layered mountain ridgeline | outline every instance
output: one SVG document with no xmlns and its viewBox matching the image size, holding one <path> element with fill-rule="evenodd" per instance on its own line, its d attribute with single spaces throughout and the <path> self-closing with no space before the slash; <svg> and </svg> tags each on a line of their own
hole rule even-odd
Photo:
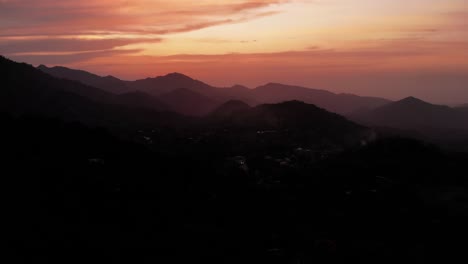
<svg viewBox="0 0 468 264">
<path fill-rule="evenodd" d="M 55 260 L 81 263 L 97 257 L 82 248 L 97 248 L 103 262 L 126 262 L 121 249 L 146 248 L 146 252 L 128 256 L 129 262 L 151 263 L 163 256 L 170 256 L 173 262 L 226 263 L 342 263 L 347 261 L 365 263 L 394 263 L 404 258 L 414 262 L 425 258 L 447 261 L 447 256 L 464 255 L 465 245 L 448 237 L 454 233 L 466 238 L 468 180 L 464 174 L 468 158 L 465 153 L 452 153 L 418 141 L 399 138 L 373 140 L 371 130 L 311 104 L 295 101 L 272 104 L 250 105 L 238 100 L 222 103 L 204 117 L 192 118 L 146 109 L 148 95 L 140 91 L 117 95 L 73 81 L 54 78 L 28 65 L 15 63 L 2 58 L 0 62 L 0 73 L 3 81 L 0 91 L 0 121 L 4 127 L 0 132 L 0 138 L 8 201 L 4 212 L 8 223 L 7 239 L 18 249 L 41 248 L 39 253 L 30 257 L 48 262 Z M 166 98 L 173 106 L 184 106 L 178 99 L 207 96 L 190 89 L 177 88 L 156 99 Z M 126 127 L 126 131 L 105 130 L 117 123 Z M 124 96 L 125 103 L 115 104 L 115 96 Z M 62 254 L 56 248 L 73 250 Z M 97 124 L 105 128 L 93 128 Z"/>
<path fill-rule="evenodd" d="M 108 92 L 115 93 L 119 94 L 120 93 L 130 92 L 131 90 L 124 81 L 121 80 L 112 76 L 102 77 L 85 71 L 72 69 L 67 68 L 58 66 L 54 67 L 48 67 L 44 65 L 41 65 L 36 68 L 42 71 L 55 77 L 65 79 L 78 81 L 84 84 L 98 88 Z"/>
<path fill-rule="evenodd" d="M 166 93 L 159 96 L 158 98 L 167 105 L 174 111 L 185 115 L 202 116 L 207 114 L 214 110 L 220 103 L 220 102 L 202 94 L 189 89 L 183 88 L 179 88 Z"/>
<path fill-rule="evenodd" d="M 297 101 L 291 101 L 278 104 L 266 104 L 252 107 L 241 101 L 231 100 L 218 107 L 206 116 L 192 119 L 192 123 L 183 130 L 175 131 L 171 128 L 141 131 L 134 136 L 151 149 L 191 157 L 200 155 L 205 156 L 214 156 L 218 158 L 233 156 L 243 156 L 252 157 L 281 155 L 281 153 L 291 153 L 298 149 L 302 149 L 307 152 L 318 156 L 339 153 L 346 149 L 359 147 L 375 140 L 375 133 L 370 129 L 352 122 L 343 117 L 312 105 Z"/>
<path fill-rule="evenodd" d="M 252 127 L 256 129 L 284 129 L 288 128 L 309 129 L 318 129 L 328 128 L 338 130 L 357 129 L 361 127 L 347 120 L 343 117 L 337 114 L 331 113 L 314 105 L 305 103 L 300 101 L 289 101 L 276 104 L 264 104 L 252 107 L 240 101 L 229 101 L 222 105 L 212 112 L 210 116 L 213 119 L 228 126 L 243 127 Z"/>
<path fill-rule="evenodd" d="M 440 144 L 462 150 L 468 150 L 468 111 L 463 107 L 457 107 L 453 108 L 447 106 L 430 104 L 414 97 L 409 97 L 369 111 L 361 111 L 349 117 L 355 121 L 369 126 L 378 127 L 383 134 L 396 135 L 402 135 L 429 140 Z"/>
<path fill-rule="evenodd" d="M 430 104 L 414 97 L 409 97 L 399 101 L 385 105 L 376 109 L 358 114 L 356 117 L 366 123 L 374 125 L 392 127 L 401 129 L 414 130 L 421 132 L 435 130 L 468 130 L 468 116 L 462 108 L 452 108 L 447 106 Z"/>
<path fill-rule="evenodd" d="M 384 105 L 390 101 L 381 98 L 365 97 L 347 94 L 336 94 L 323 90 L 312 89 L 303 87 L 278 84 L 272 83 L 252 89 L 240 85 L 236 85 L 226 88 L 220 88 L 212 86 L 179 73 L 173 73 L 163 76 L 133 81 L 117 81 L 113 78 L 116 88 L 112 90 L 112 83 L 105 77 L 101 77 L 88 73 L 83 75 L 83 71 L 68 69 L 65 71 L 63 67 L 59 67 L 60 71 L 40 66 L 40 69 L 54 76 L 79 81 L 89 85 L 95 85 L 100 88 L 118 93 L 125 89 L 121 87 L 126 87 L 133 91 L 141 91 L 157 97 L 181 88 L 190 90 L 203 95 L 217 102 L 224 102 L 230 100 L 240 100 L 252 105 L 264 103 L 276 103 L 293 100 L 300 100 L 310 104 L 314 104 L 329 111 L 344 114 L 348 114 L 361 109 L 372 109 Z M 193 106 L 190 111 L 186 111 L 187 106 L 183 112 L 189 112 L 196 113 L 197 109 Z M 193 105 L 203 105 L 203 101 L 198 101 L 194 99 Z"/>
<path fill-rule="evenodd" d="M 220 120 L 232 118 L 236 113 L 247 111 L 251 109 L 250 105 L 242 101 L 238 100 L 229 100 L 212 111 L 209 115 L 211 119 Z"/>
<path fill-rule="evenodd" d="M 462 104 L 464 105 L 457 106 L 456 109 L 457 109 L 464 112 L 468 112 L 468 104 Z"/>
<path fill-rule="evenodd" d="M 233 154 L 237 154 L 257 152 L 257 155 L 268 155 L 273 153 L 288 152 L 298 148 L 314 151 L 323 151 L 338 152 L 349 147 L 359 146 L 363 143 L 374 140 L 373 131 L 347 120 L 343 117 L 312 105 L 297 101 L 290 101 L 277 104 L 265 104 L 252 107 L 240 101 L 229 101 L 219 107 L 206 117 L 202 119 L 202 125 L 210 128 L 210 133 L 203 137 L 203 142 L 218 142 L 230 147 Z"/>
<path fill-rule="evenodd" d="M 303 87 L 286 85 L 274 83 L 271 83 L 266 85 L 258 87 L 252 91 L 254 98 L 257 98 L 261 101 L 267 103 L 274 103 L 292 100 L 300 100 L 310 104 L 314 104 L 329 111 L 341 114 L 348 114 L 363 108 L 373 109 L 391 102 L 389 100 L 371 97 L 364 97 L 347 94 L 335 94 L 329 91 L 313 89 Z"/>
<path fill-rule="evenodd" d="M 215 148 L 220 140 L 232 141 L 233 149 L 243 147 L 251 149 L 257 146 L 263 149 L 267 147 L 278 147 L 292 149 L 296 147 L 316 147 L 320 145 L 326 148 L 342 148 L 346 146 L 357 145 L 363 140 L 368 140 L 370 132 L 365 128 L 355 124 L 336 114 L 330 113 L 315 106 L 297 101 L 261 105 L 251 108 L 240 101 L 227 103 L 216 109 L 222 103 L 192 89 L 178 88 L 163 94 L 156 98 L 141 91 L 113 94 L 79 82 L 56 78 L 28 65 L 2 59 L 1 63 L 6 82 L 2 90 L 2 111 L 18 116 L 25 115 L 33 115 L 59 118 L 66 121 L 78 121 L 85 124 L 109 127 L 117 126 L 132 131 L 130 135 L 153 148 L 157 148 L 159 143 L 165 141 L 163 148 L 186 150 L 192 148 L 181 141 L 176 141 L 182 138 L 203 138 L 203 142 Z M 200 89 L 210 89 L 223 90 L 216 88 L 208 88 L 200 82 L 173 74 L 156 79 L 163 85 L 173 83 L 173 79 L 184 80 L 180 85 L 191 83 Z M 201 116 L 213 112 L 205 118 L 187 118 L 176 113 L 166 112 L 168 109 L 187 115 Z M 238 138 L 245 140 L 244 145 L 235 143 Z M 233 131 L 227 134 L 222 132 L 226 127 Z M 174 133 L 180 127 L 185 127 L 185 131 Z M 255 140 L 262 138 L 260 146 Z M 243 87 L 236 87 L 232 89 L 246 89 Z M 226 119 L 221 116 L 231 115 Z M 135 132 L 142 130 L 142 134 Z M 202 149 L 206 145 L 200 145 Z"/>
<path fill-rule="evenodd" d="M 112 126 L 148 125 L 152 126 L 160 123 L 171 122 L 177 122 L 183 118 L 171 113 L 166 113 L 167 107 L 151 96 L 141 93 L 130 93 L 117 95 L 82 83 L 53 77 L 29 65 L 14 62 L 0 56 L 0 69 L 2 76 L 2 86 L 0 90 L 0 110 L 16 116 L 25 115 L 35 115 L 60 118 L 64 120 L 82 122 L 86 124 Z"/>
</svg>

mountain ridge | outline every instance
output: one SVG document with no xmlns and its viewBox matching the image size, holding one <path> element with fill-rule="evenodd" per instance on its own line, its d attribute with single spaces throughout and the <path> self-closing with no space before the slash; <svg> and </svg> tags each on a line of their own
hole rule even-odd
<svg viewBox="0 0 468 264">
<path fill-rule="evenodd" d="M 181 119 L 175 114 L 167 114 L 163 108 L 155 110 L 157 104 L 151 102 L 151 108 L 146 107 L 139 102 L 134 104 L 124 95 L 116 95 L 75 81 L 53 77 L 28 64 L 15 62 L 0 56 L 0 69 L 3 79 L 3 84 L 0 90 L 0 110 L 15 115 L 37 115 L 62 119 L 69 121 L 77 121 L 87 124 L 117 126 L 121 123 L 148 125 L 168 121 L 172 122 Z M 163 117 L 167 115 L 173 116 L 173 120 Z M 143 94 L 139 94 L 140 98 L 144 97 L 150 98 Z"/>
<path fill-rule="evenodd" d="M 118 94 L 128 92 L 130 92 L 130 88 L 126 84 L 125 82 L 115 77 L 110 75 L 103 77 L 83 70 L 73 69 L 61 66 L 48 67 L 41 64 L 36 68 L 42 71 L 55 77 L 60 78 L 76 81 L 78 81 L 84 84 L 95 87 L 108 92 Z"/>
<path fill-rule="evenodd" d="M 378 107 L 390 102 L 389 100 L 381 98 L 361 96 L 349 94 L 338 94 L 325 90 L 275 83 L 271 82 L 251 89 L 239 84 L 224 88 L 215 87 L 178 72 L 174 72 L 162 76 L 150 77 L 133 81 L 122 81 L 118 79 L 126 87 L 133 91 L 141 91 L 157 97 L 177 89 L 184 88 L 189 89 L 208 97 L 215 101 L 241 100 L 246 102 L 251 105 L 255 105 L 269 103 L 279 103 L 284 101 L 297 100 L 302 100 L 308 103 L 315 104 L 330 111 L 342 114 L 348 114 L 362 108 L 373 108 Z M 79 78 L 74 75 L 68 78 Z M 55 73 L 51 72 L 52 76 Z"/>
<path fill-rule="evenodd" d="M 415 97 L 410 96 L 375 109 L 360 113 L 352 117 L 353 120 L 369 125 L 416 131 L 423 134 L 434 136 L 434 135 L 441 136 L 449 132 L 454 133 L 468 134 L 468 111 L 463 111 L 463 108 L 452 108 L 448 106 L 432 104 L 424 101 Z"/>
</svg>

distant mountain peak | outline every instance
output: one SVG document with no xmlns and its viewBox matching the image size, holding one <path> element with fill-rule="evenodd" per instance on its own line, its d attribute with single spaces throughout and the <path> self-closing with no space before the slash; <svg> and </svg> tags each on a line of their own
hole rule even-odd
<svg viewBox="0 0 468 264">
<path fill-rule="evenodd" d="M 429 103 L 414 97 L 408 97 L 399 101 L 388 104 L 361 115 L 357 119 L 369 124 L 382 127 L 386 127 L 414 131 L 431 137 L 434 136 L 438 137 L 442 131 L 461 130 L 467 130 L 466 121 L 466 117 L 462 111 L 443 105 L 438 105 Z"/>
<path fill-rule="evenodd" d="M 290 108 L 297 107 L 302 107 L 306 106 L 308 107 L 312 107 L 316 108 L 316 105 L 312 104 L 309 104 L 299 100 L 287 100 L 289 101 L 285 101 L 275 104 L 270 104 L 268 105 L 273 105 L 276 107 L 292 107 Z"/>
<path fill-rule="evenodd" d="M 240 105 L 249 106 L 248 104 L 240 100 L 233 99 L 233 100 L 226 101 L 224 104 L 225 105 Z"/>
<path fill-rule="evenodd" d="M 192 79 L 192 78 L 188 76 L 181 73 L 176 72 L 170 73 L 164 76 L 161 77 L 175 78 L 179 79 L 181 78 L 188 79 Z"/>
<path fill-rule="evenodd" d="M 159 76 L 152 78 L 146 78 L 146 80 L 159 80 L 164 81 L 183 82 L 192 82 L 196 81 L 196 80 L 184 74 L 176 72 L 172 72 L 174 73 L 169 73 L 165 75 Z"/>
<path fill-rule="evenodd" d="M 230 88 L 235 89 L 249 89 L 249 88 L 243 85 L 237 84 L 234 85 Z"/>
<path fill-rule="evenodd" d="M 220 107 L 229 108 L 234 108 L 238 109 L 245 108 L 250 108 L 250 105 L 240 100 L 229 100 L 220 106 Z"/>
<path fill-rule="evenodd" d="M 416 106 L 431 106 L 433 105 L 420 99 L 412 96 L 410 96 L 394 103 L 397 105 L 401 105 Z"/>
<path fill-rule="evenodd" d="M 116 77 L 111 75 L 108 75 L 104 77 L 103 78 L 111 80 L 120 80 L 120 79 Z"/>
<path fill-rule="evenodd" d="M 264 85 L 262 85 L 266 87 L 271 86 L 288 86 L 290 85 L 286 85 L 274 82 L 270 82 Z"/>
<path fill-rule="evenodd" d="M 399 101 L 403 102 L 424 102 L 424 101 L 420 99 L 413 96 L 409 96 L 403 99 Z"/>
<path fill-rule="evenodd" d="M 211 114 L 211 116 L 216 117 L 226 117 L 230 116 L 235 113 L 246 110 L 251 108 L 248 104 L 242 101 L 238 100 L 230 100 L 217 107 Z"/>
<path fill-rule="evenodd" d="M 308 104 L 302 101 L 298 100 L 288 100 L 290 101 L 286 101 L 279 104 L 288 105 L 311 105 L 309 104 Z"/>
<path fill-rule="evenodd" d="M 126 83 L 119 79 L 112 76 L 101 77 L 101 76 L 83 70 L 73 69 L 61 66 L 48 67 L 41 64 L 36 68 L 41 71 L 57 78 L 64 79 L 72 80 L 80 82 L 89 86 L 95 87 L 108 92 L 120 94 L 126 92 L 130 90 Z"/>
</svg>

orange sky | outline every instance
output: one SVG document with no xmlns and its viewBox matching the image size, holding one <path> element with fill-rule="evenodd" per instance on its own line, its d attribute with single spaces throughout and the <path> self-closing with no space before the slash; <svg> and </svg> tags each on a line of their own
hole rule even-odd
<svg viewBox="0 0 468 264">
<path fill-rule="evenodd" d="M 251 86 L 272 82 L 295 84 L 341 92 L 388 97 L 394 99 L 412 95 L 437 103 L 468 103 L 468 0 L 286 0 L 202 0 L 198 1 L 174 0 L 82 0 L 78 1 L 58 0 L 0 0 L 0 53 L 10 58 L 34 64 L 59 65 L 83 69 L 103 75 L 113 75 L 125 79 L 134 79 L 160 75 L 170 72 L 181 72 L 214 85 L 229 86 L 238 83 Z"/>
</svg>

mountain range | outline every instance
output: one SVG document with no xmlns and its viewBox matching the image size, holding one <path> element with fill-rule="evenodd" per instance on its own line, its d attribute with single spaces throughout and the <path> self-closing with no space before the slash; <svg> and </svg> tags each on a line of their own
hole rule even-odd
<svg viewBox="0 0 468 264">
<path fill-rule="evenodd" d="M 0 70 L 2 78 L 2 87 L 0 91 L 0 111 L 17 116 L 24 115 L 36 115 L 63 119 L 69 121 L 77 121 L 88 124 L 114 126 L 137 124 L 153 125 L 168 122 L 177 122 L 182 116 L 173 113 L 167 112 L 167 106 L 152 96 L 139 92 L 130 92 L 122 94 L 116 94 L 72 80 L 56 78 L 37 69 L 28 64 L 17 63 L 0 56 Z"/>
<path fill-rule="evenodd" d="M 254 105 L 269 103 L 276 103 L 293 100 L 299 100 L 316 105 L 329 111 L 341 114 L 348 114 L 364 108 L 371 109 L 381 106 L 391 101 L 385 99 L 372 97 L 365 97 L 348 94 L 337 94 L 327 91 L 297 86 L 293 86 L 275 83 L 271 83 L 252 89 L 240 85 L 236 85 L 226 88 L 221 88 L 212 86 L 179 73 L 173 73 L 163 76 L 132 81 L 124 81 L 110 76 L 102 77 L 79 70 L 70 69 L 62 67 L 55 67 L 49 68 L 41 64 L 38 69 L 53 76 L 81 82 L 88 85 L 96 87 L 109 92 L 118 93 L 133 91 L 138 91 L 143 92 L 154 97 L 170 97 L 171 99 L 169 104 L 173 106 L 173 110 L 182 110 L 181 113 L 196 115 L 206 114 L 206 111 L 202 111 L 197 107 L 211 100 L 207 109 L 213 109 L 215 104 L 219 105 L 229 100 L 241 100 L 249 104 Z M 167 94 L 179 89 L 186 89 L 183 97 L 180 101 L 174 100 L 175 98 Z M 187 90 L 193 91 L 191 95 L 188 94 Z"/>
<path fill-rule="evenodd" d="M 26 64 L 17 63 L 2 57 L 0 57 L 0 68 L 4 77 L 0 110 L 16 114 L 33 113 L 96 124 L 115 124 L 122 123 L 154 125 L 168 123 L 184 125 L 190 118 L 184 116 L 206 116 L 208 120 L 216 120 L 217 124 L 229 123 L 238 127 L 245 127 L 249 126 L 261 129 L 279 128 L 283 123 L 292 126 L 309 124 L 309 128 L 316 124 L 320 128 L 331 124 L 319 123 L 317 113 L 326 120 L 337 119 L 323 113 L 334 112 L 345 116 L 358 123 L 373 127 L 382 127 L 415 132 L 437 138 L 457 136 L 468 137 L 468 106 L 453 107 L 431 104 L 416 98 L 410 97 L 394 102 L 385 99 L 344 94 L 335 94 L 328 91 L 271 83 L 252 89 L 239 85 L 227 88 L 217 88 L 179 73 L 173 73 L 163 76 L 134 81 L 124 81 L 111 76 L 102 77 L 87 72 L 60 67 L 49 68 L 43 65 L 36 68 Z"/>
<path fill-rule="evenodd" d="M 362 140 L 371 140 L 372 136 L 372 132 L 366 127 L 357 124 L 337 114 L 325 110 L 314 105 L 305 103 L 301 101 L 286 101 L 281 103 L 271 104 L 264 104 L 252 107 L 240 101 L 236 101 L 232 100 L 227 102 L 216 109 L 207 117 L 211 122 L 227 130 L 243 131 L 254 131 L 259 135 L 269 135 L 273 138 L 283 135 L 285 141 L 301 142 L 306 145 L 311 145 L 316 140 L 326 138 L 332 140 L 333 142 L 348 145 L 356 145 Z"/>
<path fill-rule="evenodd" d="M 242 137 L 253 145 L 257 139 L 251 137 L 263 131 L 273 131 L 276 135 L 275 144 L 288 144 L 293 145 L 303 141 L 310 145 L 319 142 L 334 142 L 338 144 L 358 144 L 362 138 L 368 136 L 367 129 L 348 120 L 344 117 L 308 103 L 293 100 L 272 104 L 258 104 L 252 107 L 240 100 L 221 101 L 223 89 L 211 87 L 200 82 L 179 74 L 173 74 L 144 81 L 146 88 L 117 94 L 78 81 L 54 77 L 42 71 L 45 67 L 34 68 L 30 65 L 19 63 L 0 57 L 0 69 L 4 78 L 4 83 L 1 90 L 1 111 L 16 116 L 30 115 L 57 118 L 66 121 L 75 121 L 93 126 L 118 127 L 133 131 L 148 129 L 152 131 L 161 129 L 176 132 L 177 128 L 184 127 L 188 130 L 221 133 L 225 128 L 239 132 L 233 134 L 235 138 Z M 237 86 L 226 90 L 233 94 L 235 90 L 252 92 L 244 87 Z M 210 91 L 217 91 L 212 97 L 205 95 Z M 82 72 L 73 76 L 92 76 Z M 184 85 L 191 85 L 191 89 L 179 87 Z M 156 83 L 154 87 L 148 86 L 147 83 Z M 160 92 L 156 97 L 154 90 Z M 256 91 L 263 93 L 263 88 Z M 87 80 L 97 80 L 93 77 Z M 138 81 L 131 85 L 138 85 Z M 187 117 L 191 115 L 201 117 Z"/>
<path fill-rule="evenodd" d="M 432 104 L 414 97 L 408 97 L 398 101 L 370 110 L 362 111 L 351 116 L 351 118 L 357 122 L 372 126 L 386 127 L 417 132 L 422 135 L 439 138 L 450 138 L 459 135 L 466 138 L 468 134 L 468 111 L 463 107 L 453 107 Z"/>
</svg>

